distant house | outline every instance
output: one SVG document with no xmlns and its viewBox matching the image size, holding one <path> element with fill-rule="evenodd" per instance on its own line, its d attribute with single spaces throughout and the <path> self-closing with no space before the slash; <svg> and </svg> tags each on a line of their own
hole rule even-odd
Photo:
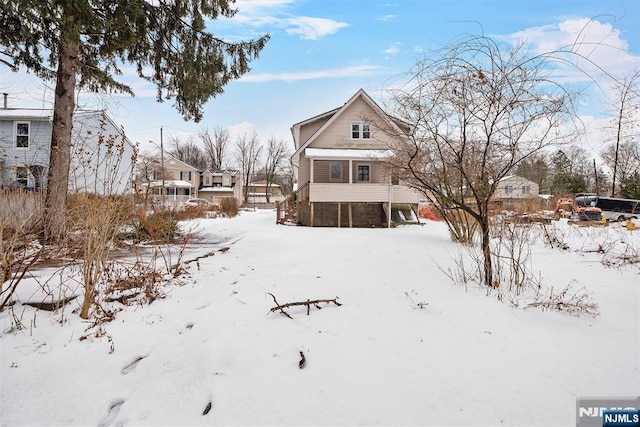
<svg viewBox="0 0 640 427">
<path fill-rule="evenodd" d="M 197 191 L 199 187 L 201 174 L 195 167 L 174 158 L 168 158 L 157 164 L 155 169 L 150 171 L 151 176 L 145 178 L 152 180 L 144 186 L 149 185 L 155 200 L 163 200 L 169 203 L 185 202 L 191 198 L 197 197 Z"/>
<path fill-rule="evenodd" d="M 217 204 L 224 198 L 235 198 L 238 204 L 242 201 L 242 188 L 240 174 L 239 170 L 228 169 L 223 170 L 207 171 L 202 172 L 200 186 L 198 190 L 198 197 L 205 199 Z"/>
<path fill-rule="evenodd" d="M 386 165 L 386 159 L 393 153 L 388 149 L 398 142 L 383 129 L 392 129 L 394 134 L 401 135 L 407 127 L 386 114 L 362 88 L 342 106 L 295 124 L 291 127 L 295 148 L 292 159 L 297 175 L 298 189 L 283 202 L 278 204 L 277 221 L 282 223 L 293 218 L 301 225 L 320 226 L 388 226 L 392 220 L 401 221 L 414 218 L 420 198 L 418 193 L 394 179 L 393 174 Z"/>
<path fill-rule="evenodd" d="M 283 201 L 285 197 L 282 193 L 280 186 L 277 184 L 271 183 L 268 190 L 266 180 L 257 180 L 248 184 L 249 189 L 248 196 L 248 203 L 275 203 Z M 267 195 L 269 196 L 267 200 Z"/>
<path fill-rule="evenodd" d="M 133 171 L 134 146 L 126 137 L 123 132 L 103 110 L 79 110 L 74 113 L 72 135 L 71 164 L 69 174 L 69 190 L 74 191 L 83 191 L 101 194 L 121 193 L 129 190 Z M 20 187 L 31 189 L 38 189 L 46 186 L 49 166 L 53 112 L 49 109 L 25 109 L 3 108 L 0 112 L 0 187 Z"/>
<path fill-rule="evenodd" d="M 501 179 L 494 195 L 494 199 L 517 199 L 538 198 L 539 194 L 539 184 L 516 175 L 510 175 Z"/>
</svg>

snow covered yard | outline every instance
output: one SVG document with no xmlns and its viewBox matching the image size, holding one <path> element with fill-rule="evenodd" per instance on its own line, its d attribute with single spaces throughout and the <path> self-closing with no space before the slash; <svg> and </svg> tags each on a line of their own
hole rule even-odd
<svg viewBox="0 0 640 427">
<path fill-rule="evenodd" d="M 104 426 L 115 425 L 407 425 L 530 426 L 575 425 L 575 397 L 640 395 L 640 278 L 638 266 L 605 267 L 601 261 L 604 255 L 613 256 L 615 247 L 587 246 L 603 233 L 618 232 L 637 243 L 640 231 L 579 229 L 558 224 L 565 249 L 551 248 L 541 240 L 534 242 L 532 260 L 545 285 L 560 290 L 570 283 L 586 288 L 599 305 L 600 317 L 573 316 L 531 308 L 523 309 L 498 301 L 481 289 L 454 285 L 442 270 L 451 267 L 459 246 L 451 242 L 444 224 L 434 222 L 391 229 L 312 228 L 276 225 L 273 211 L 243 212 L 234 219 L 207 219 L 198 221 L 201 241 L 220 242 L 191 247 L 184 258 L 188 260 L 226 246 L 230 249 L 190 264 L 182 286 L 171 288 L 168 296 L 147 306 L 128 306 L 104 327 L 104 336 L 80 340 L 88 325 L 68 309 L 62 314 L 39 311 L 19 303 L 12 310 L 27 327 L 18 331 L 9 309 L 0 314 L 0 426 L 45 425 Z M 289 307 L 290 320 L 278 312 L 268 312 L 275 305 L 270 293 L 281 303 L 336 298 L 343 305 L 321 304 L 321 308 Z M 21 302 L 32 298 L 32 287 L 19 292 Z M 299 369 L 300 351 L 305 357 L 304 369 Z"/>
</svg>

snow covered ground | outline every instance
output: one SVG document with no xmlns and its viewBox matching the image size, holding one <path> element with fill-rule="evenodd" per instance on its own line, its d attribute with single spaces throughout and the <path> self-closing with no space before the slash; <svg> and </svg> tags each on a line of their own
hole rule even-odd
<svg viewBox="0 0 640 427">
<path fill-rule="evenodd" d="M 39 311 L 20 303 L 0 314 L 0 426 L 41 426 L 344 425 L 575 426 L 577 396 L 640 396 L 640 278 L 638 265 L 604 266 L 603 257 L 614 257 L 621 240 L 639 249 L 640 231 L 630 232 L 622 228 L 583 229 L 555 223 L 566 249 L 551 248 L 540 239 L 533 242 L 533 267 L 540 271 L 545 286 L 561 289 L 570 283 L 585 288 L 599 305 L 601 316 L 571 316 L 557 312 L 516 308 L 473 286 L 454 285 L 443 271 L 451 267 L 460 247 L 450 241 L 445 225 L 437 222 L 387 229 L 314 228 L 276 225 L 273 211 L 244 212 L 232 219 L 205 219 L 197 222 L 202 244 L 188 248 L 185 260 L 216 250 L 214 255 L 189 264 L 188 275 L 162 299 L 146 306 L 128 306 L 104 327 L 104 336 L 80 340 L 88 325 L 68 308 L 58 313 Z M 290 319 L 269 309 L 275 305 L 270 293 L 281 303 L 334 298 L 343 305 L 325 304 L 307 314 L 306 307 L 289 307 Z M 22 302 L 38 297 L 27 283 L 17 295 Z M 299 369 L 300 351 L 305 357 L 304 369 Z M 17 330 L 14 315 L 26 326 Z"/>
</svg>

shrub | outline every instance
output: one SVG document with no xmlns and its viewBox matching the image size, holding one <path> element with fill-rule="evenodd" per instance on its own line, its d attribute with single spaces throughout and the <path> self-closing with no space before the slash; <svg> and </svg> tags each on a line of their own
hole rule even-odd
<svg viewBox="0 0 640 427">
<path fill-rule="evenodd" d="M 176 219 L 173 212 L 169 211 L 159 211 L 147 216 L 143 214 L 138 215 L 138 219 L 134 225 L 134 240 L 139 241 L 171 242 L 177 237 L 181 235 L 180 229 L 178 223 L 178 219 Z"/>
<path fill-rule="evenodd" d="M 222 198 L 220 204 L 220 209 L 225 215 L 229 217 L 235 217 L 238 213 L 238 204 L 236 198 L 230 197 Z"/>
</svg>

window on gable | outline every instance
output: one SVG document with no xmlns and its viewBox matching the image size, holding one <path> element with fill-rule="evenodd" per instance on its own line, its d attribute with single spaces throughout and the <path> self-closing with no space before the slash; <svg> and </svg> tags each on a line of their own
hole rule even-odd
<svg viewBox="0 0 640 427">
<path fill-rule="evenodd" d="M 522 194 L 525 195 L 529 195 L 530 193 L 530 186 L 522 186 Z"/>
<path fill-rule="evenodd" d="M 210 178 L 209 176 L 205 176 L 204 181 L 204 185 L 209 186 L 210 186 Z"/>
<path fill-rule="evenodd" d="M 359 122 L 351 122 L 351 139 L 371 139 L 371 125 L 367 123 Z"/>
<path fill-rule="evenodd" d="M 359 182 L 369 182 L 370 180 L 370 165 L 357 165 L 357 171 L 356 181 Z"/>
<path fill-rule="evenodd" d="M 508 185 L 506 186 L 505 187 L 505 194 L 507 195 L 511 195 L 513 192 L 513 186 Z"/>
<path fill-rule="evenodd" d="M 15 128 L 16 140 L 15 139 L 16 148 L 29 148 L 30 132 L 30 122 L 16 122 Z"/>
<path fill-rule="evenodd" d="M 180 179 L 186 181 L 190 181 L 191 179 L 191 171 L 181 171 L 180 175 Z"/>
<path fill-rule="evenodd" d="M 343 180 L 343 167 L 342 163 L 336 162 L 332 162 L 329 166 L 329 178 L 331 182 L 342 182 Z"/>
</svg>

